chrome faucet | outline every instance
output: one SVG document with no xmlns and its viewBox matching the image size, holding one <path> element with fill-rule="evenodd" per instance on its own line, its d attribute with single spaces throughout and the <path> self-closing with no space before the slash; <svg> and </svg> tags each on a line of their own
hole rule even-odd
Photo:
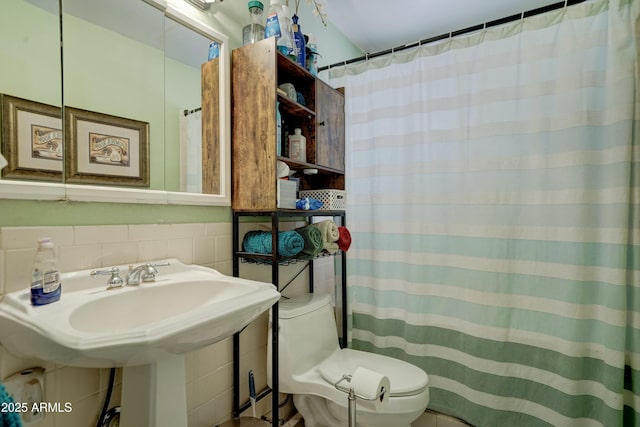
<svg viewBox="0 0 640 427">
<path fill-rule="evenodd" d="M 156 275 L 159 271 L 154 267 L 161 266 L 168 266 L 171 264 L 168 262 L 164 263 L 160 263 L 156 264 L 146 263 L 133 268 L 133 265 L 129 265 L 129 271 L 126 278 L 126 284 L 133 286 L 138 285 L 142 282 L 151 282 L 155 280 Z"/>
<path fill-rule="evenodd" d="M 112 267 L 107 269 L 101 270 L 95 270 L 91 271 L 90 276 L 93 277 L 108 275 L 111 275 L 107 282 L 107 290 L 112 289 L 119 288 L 124 285 L 124 280 L 120 277 L 119 272 L 120 271 L 118 267 Z"/>
</svg>

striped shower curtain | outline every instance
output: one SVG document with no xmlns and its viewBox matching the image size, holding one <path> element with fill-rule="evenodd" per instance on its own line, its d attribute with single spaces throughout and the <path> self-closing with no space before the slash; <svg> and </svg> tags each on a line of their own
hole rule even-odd
<svg viewBox="0 0 640 427">
<path fill-rule="evenodd" d="M 331 83 L 346 89 L 348 212 L 353 244 L 348 257 L 351 347 L 402 358 L 427 370 L 432 393 L 429 408 L 462 418 L 475 426 L 640 426 L 640 70 L 638 59 L 640 0 L 594 0 L 483 31 L 329 71 Z"/>
</svg>

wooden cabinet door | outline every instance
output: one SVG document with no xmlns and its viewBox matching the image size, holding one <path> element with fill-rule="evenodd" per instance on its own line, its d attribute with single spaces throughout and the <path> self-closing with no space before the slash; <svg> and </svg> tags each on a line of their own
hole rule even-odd
<svg viewBox="0 0 640 427">
<path fill-rule="evenodd" d="M 274 37 L 232 51 L 232 60 L 232 208 L 236 210 L 275 210 L 277 194 L 276 167 L 276 87 L 277 83 L 276 50 Z"/>
<path fill-rule="evenodd" d="M 344 106 L 344 95 L 319 79 L 316 79 L 316 164 L 343 172 L 345 168 L 344 160 L 345 156 Z"/>
</svg>

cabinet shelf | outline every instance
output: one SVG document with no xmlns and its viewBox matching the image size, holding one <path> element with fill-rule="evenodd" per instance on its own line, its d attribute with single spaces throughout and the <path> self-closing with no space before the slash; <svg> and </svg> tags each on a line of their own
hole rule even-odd
<svg viewBox="0 0 640 427">
<path fill-rule="evenodd" d="M 235 254 L 240 258 L 242 262 L 254 264 L 269 265 L 273 264 L 273 254 L 264 254 L 245 252 L 242 251 Z M 331 254 L 325 252 L 310 258 L 308 257 L 279 257 L 277 261 L 278 265 L 287 265 L 311 261 L 337 256 L 341 256 L 342 252 L 339 250 Z"/>
<path fill-rule="evenodd" d="M 315 117 L 315 112 L 305 106 L 294 101 L 285 96 L 278 94 L 278 100 L 280 103 L 281 112 L 287 114 L 311 118 Z"/>
<path fill-rule="evenodd" d="M 284 73 L 297 80 L 311 82 L 315 81 L 316 77 L 307 70 L 303 68 L 296 62 L 290 59 L 278 51 L 277 52 L 277 65 L 280 70 Z"/>
<path fill-rule="evenodd" d="M 278 156 L 277 159 L 287 164 L 290 168 L 295 170 L 312 169 L 317 169 L 319 174 L 342 174 L 343 172 L 337 169 L 321 166 L 315 164 L 297 161 L 285 156 Z"/>
<path fill-rule="evenodd" d="M 317 216 L 329 216 L 336 217 L 345 215 L 345 210 L 310 210 L 288 209 L 262 210 L 256 209 L 257 210 L 247 209 L 243 210 L 233 210 L 234 214 L 241 216 L 272 216 L 294 218 L 296 217 L 301 218 L 307 218 Z"/>
</svg>

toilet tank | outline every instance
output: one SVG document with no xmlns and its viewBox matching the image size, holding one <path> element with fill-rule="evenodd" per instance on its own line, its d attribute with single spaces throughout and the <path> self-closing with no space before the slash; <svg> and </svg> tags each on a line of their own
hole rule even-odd
<svg viewBox="0 0 640 427">
<path fill-rule="evenodd" d="M 307 294 L 287 299 L 281 298 L 278 303 L 279 321 L 279 366 L 280 388 L 282 392 L 287 392 L 286 385 L 294 376 L 308 371 L 325 359 L 339 348 L 337 330 L 334 311 L 332 304 L 332 297 L 327 294 Z M 271 385 L 271 371 L 272 337 L 270 329 L 268 336 L 268 384 Z"/>
</svg>

